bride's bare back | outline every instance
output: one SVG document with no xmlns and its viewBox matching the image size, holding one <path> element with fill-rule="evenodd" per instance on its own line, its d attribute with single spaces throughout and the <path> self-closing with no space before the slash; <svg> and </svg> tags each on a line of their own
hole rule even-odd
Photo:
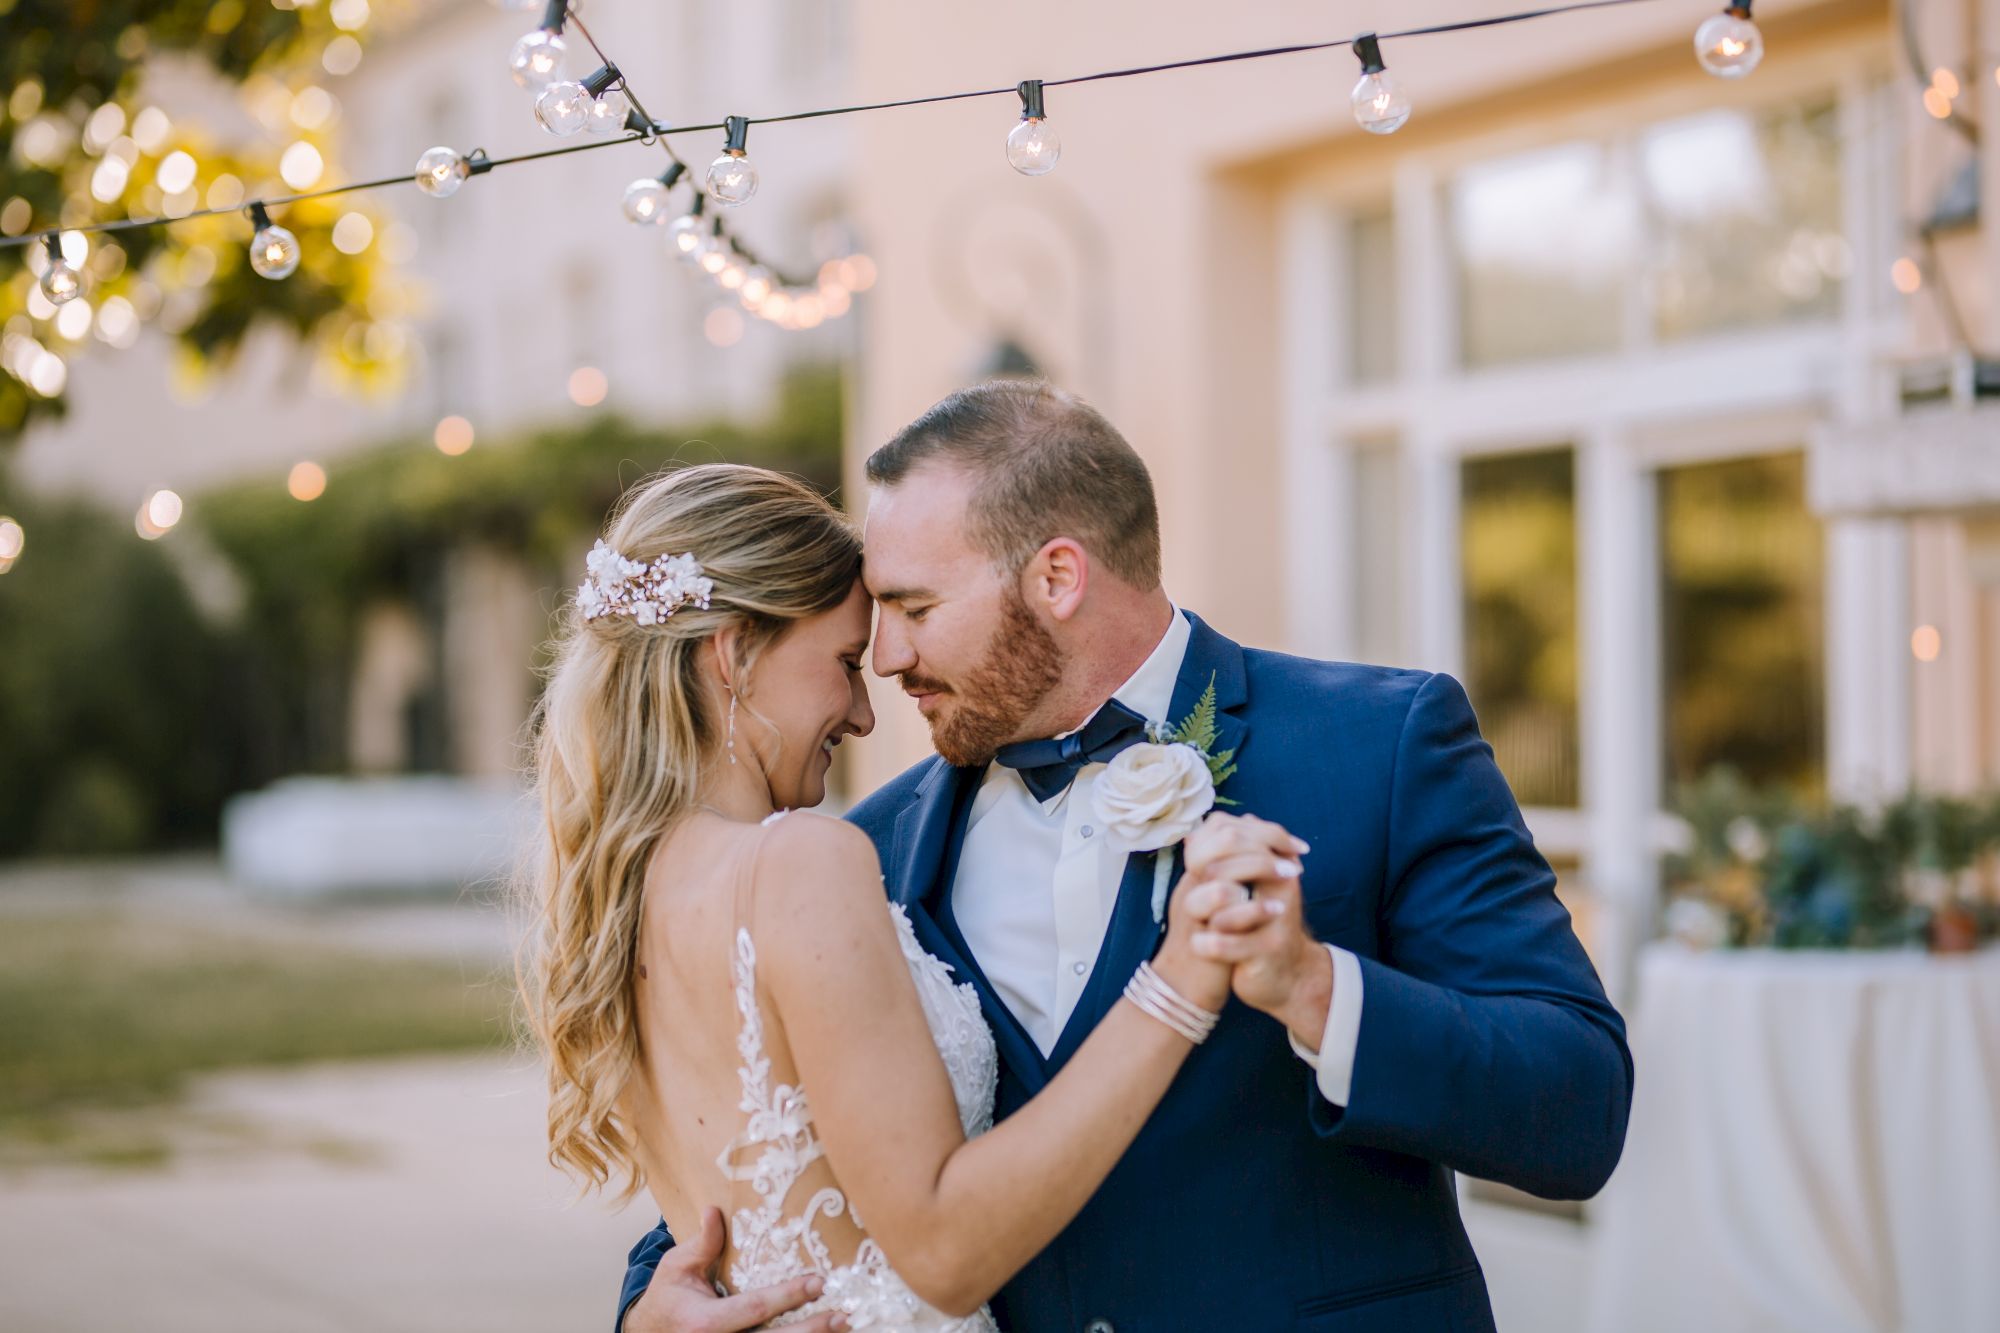
<svg viewBox="0 0 2000 1333">
<path fill-rule="evenodd" d="M 794 1318 L 825 1308 L 843 1310 L 860 1326 L 956 1333 L 992 1333 L 991 1319 L 982 1309 L 957 1318 L 928 1306 L 901 1278 L 866 1232 L 826 1158 L 808 1093 L 801 1083 L 775 999 L 758 972 L 756 901 L 771 822 L 755 827 L 704 818 L 683 826 L 656 857 L 641 932 L 640 1075 L 626 1100 L 642 1164 L 665 1219 L 685 1225 L 711 1200 L 723 1204 L 730 1223 L 722 1267 L 731 1288 L 742 1292 L 812 1272 L 826 1277 L 825 1295 Z M 914 1009 L 922 1026 L 909 1063 L 919 1101 L 937 1101 L 940 1074 L 959 1142 L 992 1126 L 998 1058 L 973 992 L 918 947 L 906 918 L 878 898 L 849 900 L 865 917 L 862 954 L 890 927 L 899 957 L 873 965 L 890 984 L 886 1020 L 893 1029 Z M 852 830 L 810 829 L 817 817 L 800 817 L 805 842 L 855 842 Z M 838 860 L 820 868 L 831 877 L 843 873 Z M 664 985 L 652 986 L 656 958 Z M 704 869 L 677 875 L 675 865 Z M 908 987 L 894 984 L 906 969 Z"/>
<path fill-rule="evenodd" d="M 693 1235 L 705 1206 L 722 1206 L 726 1217 L 757 1201 L 751 1184 L 731 1181 L 717 1164 L 726 1153 L 737 1165 L 748 1166 L 747 1154 L 729 1149 L 746 1128 L 740 1039 L 743 1026 L 734 983 L 735 933 L 750 926 L 758 845 L 766 830 L 703 813 L 686 820 L 661 844 L 648 874 L 646 905 L 639 938 L 639 1065 L 626 1101 L 648 1187 L 671 1231 Z M 797 1088 L 799 1080 L 784 1028 L 760 983 L 756 992 L 768 1086 Z M 846 1210 L 819 1222 L 819 1233 L 833 1263 L 852 1263 L 865 1235 Z M 837 1184 L 823 1156 L 808 1166 L 797 1184 L 801 1196 L 810 1197 Z M 738 1261 L 734 1234 L 722 1260 L 725 1274 Z"/>
</svg>

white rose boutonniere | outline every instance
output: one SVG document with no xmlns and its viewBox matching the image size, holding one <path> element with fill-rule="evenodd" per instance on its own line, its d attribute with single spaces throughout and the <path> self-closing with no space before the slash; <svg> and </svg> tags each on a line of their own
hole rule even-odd
<svg viewBox="0 0 2000 1333">
<path fill-rule="evenodd" d="M 1095 783 L 1094 811 L 1101 822 L 1127 851 L 1152 852 L 1183 840 L 1216 803 L 1215 786 L 1206 762 L 1193 746 L 1176 743 L 1140 743 L 1121 751 Z"/>
<path fill-rule="evenodd" d="M 1191 833 L 1217 804 L 1235 804 L 1217 794 L 1217 788 L 1234 772 L 1233 751 L 1212 753 L 1216 737 L 1213 677 L 1192 713 L 1175 727 L 1151 730 L 1151 741 L 1130 746 L 1115 757 L 1093 787 L 1093 810 L 1112 838 L 1129 853 L 1156 853 L 1152 908 L 1156 923 L 1163 920 L 1172 863 L 1171 849 Z"/>
</svg>

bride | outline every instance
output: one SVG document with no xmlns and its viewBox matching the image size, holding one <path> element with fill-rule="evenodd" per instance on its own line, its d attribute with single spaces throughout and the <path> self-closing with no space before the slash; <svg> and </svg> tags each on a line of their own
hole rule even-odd
<svg viewBox="0 0 2000 1333">
<path fill-rule="evenodd" d="M 549 1157 L 590 1184 L 648 1190 L 675 1234 L 695 1236 L 709 1204 L 724 1204 L 730 1221 L 721 1270 L 736 1293 L 812 1273 L 822 1295 L 778 1323 L 831 1314 L 824 1327 L 989 1333 L 988 1299 L 1076 1216 L 1131 1141 L 1229 995 L 1229 968 L 1194 956 L 1188 942 L 1207 916 L 1244 896 L 1237 883 L 1276 875 L 1273 854 L 1249 835 L 1210 841 L 1203 868 L 1173 899 L 1163 948 L 1058 1077 L 1025 1108 L 995 1128 L 996 1051 L 973 990 L 919 947 L 901 907 L 886 905 L 875 846 L 854 826 L 799 809 L 820 803 L 836 746 L 874 725 L 860 670 L 871 627 L 858 536 L 836 511 L 803 485 L 765 470 L 718 465 L 672 471 L 628 495 L 589 560 L 589 576 L 568 611 L 538 721 L 536 764 L 547 842 L 534 883 L 538 924 L 524 967 L 527 1008 L 550 1063 Z"/>
</svg>

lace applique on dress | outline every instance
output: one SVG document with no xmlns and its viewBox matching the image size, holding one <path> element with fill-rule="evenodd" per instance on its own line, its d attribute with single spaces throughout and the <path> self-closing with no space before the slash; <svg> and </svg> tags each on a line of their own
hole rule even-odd
<svg viewBox="0 0 2000 1333">
<path fill-rule="evenodd" d="M 826 1278 L 825 1294 L 807 1306 L 772 1322 L 777 1325 L 796 1323 L 829 1309 L 847 1313 L 851 1328 L 886 1333 L 998 1333 L 987 1310 L 956 1319 L 923 1303 L 890 1266 L 873 1239 L 862 1240 L 852 1264 L 835 1266 L 815 1224 L 845 1214 L 859 1227 L 866 1227 L 837 1186 L 816 1190 L 797 1214 L 788 1213 L 790 1192 L 811 1165 L 823 1156 L 805 1089 L 787 1084 L 773 1085 L 756 993 L 756 952 L 749 931 L 738 928 L 731 970 L 740 1024 L 738 1039 L 744 1127 L 716 1159 L 725 1178 L 750 1184 L 757 1201 L 732 1213 L 729 1230 L 735 1253 L 729 1272 L 731 1290 L 744 1291 L 814 1272 Z M 932 1033 L 949 1075 L 967 1137 L 992 1128 L 998 1075 L 997 1051 L 972 986 L 952 982 L 950 968 L 921 948 L 901 906 L 891 905 L 899 940 Z"/>
</svg>

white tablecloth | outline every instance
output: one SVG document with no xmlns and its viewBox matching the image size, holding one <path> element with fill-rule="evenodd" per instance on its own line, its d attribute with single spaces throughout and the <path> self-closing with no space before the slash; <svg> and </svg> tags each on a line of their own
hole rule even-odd
<svg viewBox="0 0 2000 1333">
<path fill-rule="evenodd" d="M 1625 1157 L 1594 1211 L 1595 1255 L 1588 1327 L 1600 1333 L 2000 1333 L 2000 948 L 1954 958 L 1905 953 L 1690 952 L 1662 943 L 1643 955 L 1631 1039 L 1637 1070 L 1635 1102 Z"/>
</svg>

